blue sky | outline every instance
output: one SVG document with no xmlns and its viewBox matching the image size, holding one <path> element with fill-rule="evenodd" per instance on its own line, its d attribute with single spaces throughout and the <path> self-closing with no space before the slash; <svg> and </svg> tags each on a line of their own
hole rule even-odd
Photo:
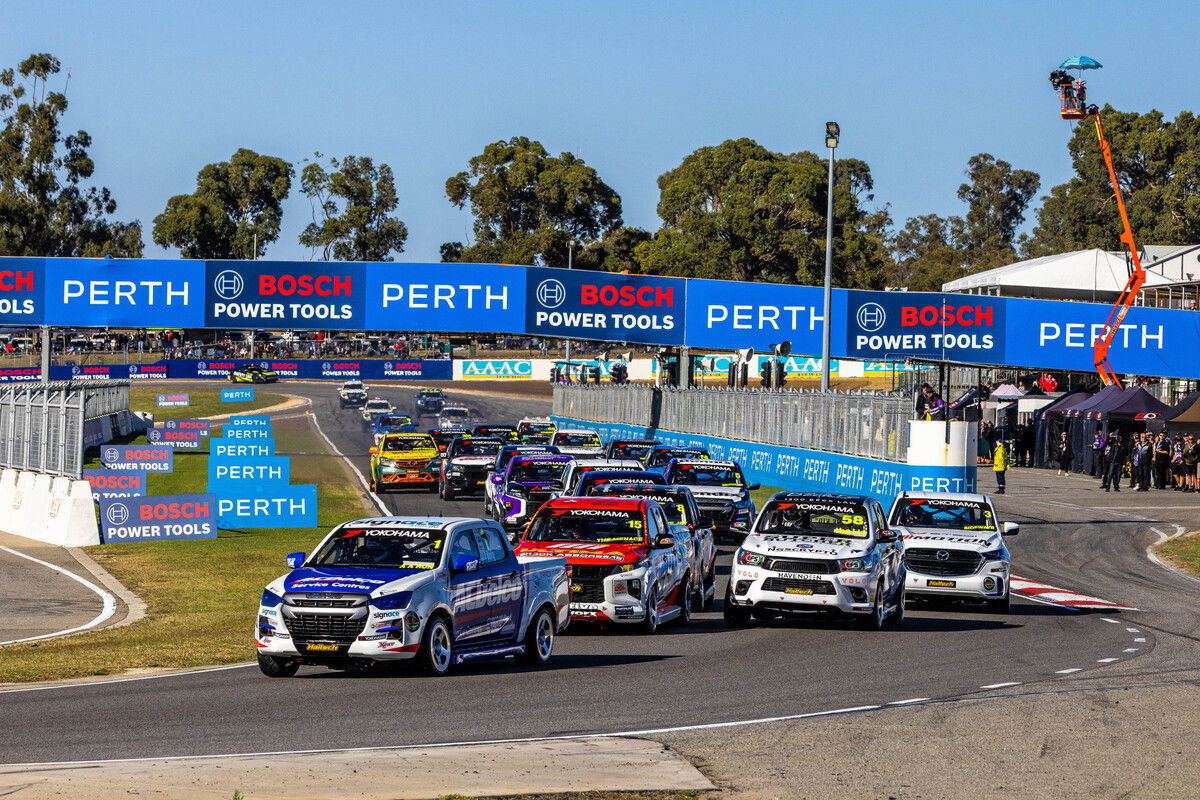
<svg viewBox="0 0 1200 800">
<path fill-rule="evenodd" d="M 1090 55 L 1106 65 L 1091 77 L 1089 98 L 1127 111 L 1196 109 L 1196 70 L 1185 55 L 1194 51 L 1197 13 L 1193 2 L 1157 2 L 1151 15 L 1128 3 L 1092 2 L 1055 15 L 1059 4 L 1040 2 L 486 2 L 91 2 L 33 3 L 7 3 L 0 35 L 0 65 L 13 65 L 30 52 L 52 51 L 70 72 L 67 129 L 85 128 L 93 135 L 96 181 L 113 189 L 121 218 L 143 221 L 148 256 L 165 253 L 149 241 L 150 225 L 170 195 L 192 191 L 197 170 L 243 146 L 298 162 L 314 153 L 368 155 L 392 165 L 409 240 L 401 261 L 437 260 L 439 243 L 468 237 L 471 217 L 446 201 L 443 184 L 488 142 L 521 134 L 540 140 L 551 152 L 571 151 L 591 165 L 623 196 L 625 223 L 656 229 L 657 177 L 697 148 L 744 135 L 778 151 L 818 150 L 827 118 L 842 124 L 841 155 L 867 160 L 876 181 L 876 203 L 889 202 L 898 224 L 912 214 L 962 212 L 955 195 L 968 157 L 984 151 L 1042 175 L 1044 191 L 1069 177 L 1069 123 L 1060 120 L 1046 76 L 1067 55 Z M 281 237 L 268 251 L 268 259 L 311 258 L 296 236 L 311 217 L 308 201 L 298 191 L 299 166 Z"/>
</svg>

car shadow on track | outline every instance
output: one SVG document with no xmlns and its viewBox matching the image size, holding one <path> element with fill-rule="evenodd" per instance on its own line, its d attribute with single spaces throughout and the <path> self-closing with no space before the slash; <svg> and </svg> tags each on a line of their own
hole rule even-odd
<svg viewBox="0 0 1200 800">
<path fill-rule="evenodd" d="M 674 659 L 680 657 L 671 655 L 621 654 L 555 654 L 549 663 L 543 666 L 531 667 L 522 666 L 508 659 L 481 660 L 458 665 L 453 668 L 453 674 L 465 675 L 489 673 L 514 674 L 622 666 Z M 355 680 L 409 678 L 424 677 L 414 672 L 411 662 L 399 662 L 365 669 L 312 671 L 300 673 L 297 679 L 326 680 Z"/>
</svg>

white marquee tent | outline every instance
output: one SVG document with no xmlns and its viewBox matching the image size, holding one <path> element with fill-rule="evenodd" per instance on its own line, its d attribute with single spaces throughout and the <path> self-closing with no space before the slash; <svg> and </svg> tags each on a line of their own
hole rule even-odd
<svg viewBox="0 0 1200 800">
<path fill-rule="evenodd" d="M 1128 273 L 1125 256 L 1093 248 L 1027 260 L 960 278 L 942 285 L 942 291 L 986 295 L 1056 299 L 1114 301 L 1126 284 Z M 1171 280 L 1150 268 L 1145 287 L 1171 284 Z"/>
</svg>

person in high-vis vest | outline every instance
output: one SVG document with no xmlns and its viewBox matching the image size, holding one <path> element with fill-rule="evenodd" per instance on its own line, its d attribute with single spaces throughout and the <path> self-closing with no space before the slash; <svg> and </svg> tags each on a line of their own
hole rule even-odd
<svg viewBox="0 0 1200 800">
<path fill-rule="evenodd" d="M 993 452 L 993 468 L 995 475 L 997 487 L 996 494 L 1004 494 L 1006 485 L 1005 481 L 1006 473 L 1008 466 L 1008 455 L 1006 442 L 998 441 Z"/>
</svg>

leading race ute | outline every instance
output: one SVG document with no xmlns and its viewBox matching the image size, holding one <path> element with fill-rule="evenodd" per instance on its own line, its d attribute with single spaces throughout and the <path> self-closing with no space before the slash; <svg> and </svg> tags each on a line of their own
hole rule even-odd
<svg viewBox="0 0 1200 800">
<path fill-rule="evenodd" d="M 333 529 L 310 556 L 296 552 L 287 557 L 292 570 L 269 584 L 262 593 L 255 632 L 260 670 L 270 677 L 292 677 L 303 664 L 345 669 L 411 660 L 427 675 L 443 675 L 463 661 L 511 655 L 530 665 L 546 664 L 552 656 L 555 638 L 569 623 L 567 563 L 558 557 L 517 558 L 495 521 L 471 518 L 381 517 L 350 521 Z"/>
</svg>

